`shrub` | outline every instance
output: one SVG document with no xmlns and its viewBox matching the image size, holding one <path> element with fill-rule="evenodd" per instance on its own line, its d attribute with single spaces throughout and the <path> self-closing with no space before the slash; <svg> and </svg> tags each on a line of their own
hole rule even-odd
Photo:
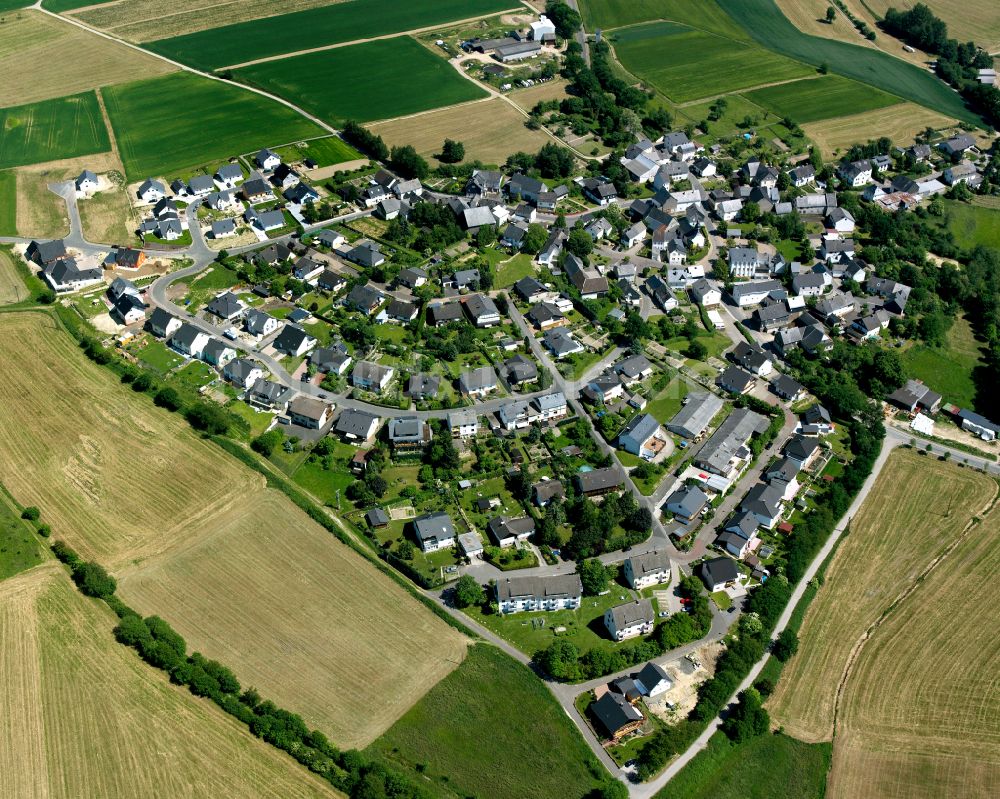
<svg viewBox="0 0 1000 799">
<path fill-rule="evenodd" d="M 29 506 L 24 509 L 21 514 L 21 518 L 32 522 L 37 521 L 40 517 L 40 510 L 34 506 Z"/>
<path fill-rule="evenodd" d="M 104 568 L 98 564 L 91 562 L 82 562 L 73 568 L 72 576 L 74 581 L 83 593 L 89 596 L 103 599 L 113 595 L 117 587 L 116 580 L 106 572 Z"/>
<path fill-rule="evenodd" d="M 171 387 L 163 387 L 157 391 L 154 397 L 154 404 L 170 411 L 176 411 L 181 408 L 182 404 L 181 398 L 177 391 Z"/>
</svg>

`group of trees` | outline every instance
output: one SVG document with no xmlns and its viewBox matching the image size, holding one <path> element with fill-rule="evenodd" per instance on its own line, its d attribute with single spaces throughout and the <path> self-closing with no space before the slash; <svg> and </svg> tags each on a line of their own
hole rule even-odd
<svg viewBox="0 0 1000 799">
<path fill-rule="evenodd" d="M 558 145 L 553 142 L 548 142 L 540 148 L 536 154 L 519 151 L 508 156 L 504 166 L 507 171 L 530 173 L 536 171 L 542 178 L 551 179 L 565 178 L 573 174 L 575 167 L 575 160 L 573 154 L 568 148 Z"/>
<path fill-rule="evenodd" d="M 652 526 L 651 514 L 647 508 L 639 506 L 632 494 L 628 491 L 607 496 L 599 507 L 586 497 L 578 496 L 567 499 L 567 516 L 573 531 L 569 541 L 564 548 L 565 554 L 571 558 L 579 560 L 641 542 L 647 537 Z M 615 535 L 614 530 L 620 526 L 625 533 Z"/>
</svg>

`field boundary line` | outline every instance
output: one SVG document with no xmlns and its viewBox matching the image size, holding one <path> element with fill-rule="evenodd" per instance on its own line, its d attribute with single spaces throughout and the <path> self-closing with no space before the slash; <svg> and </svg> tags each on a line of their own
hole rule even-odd
<svg viewBox="0 0 1000 799">
<path fill-rule="evenodd" d="M 1000 500 L 1000 485 L 994 480 L 994 495 L 985 508 L 973 516 L 962 530 L 913 580 L 885 609 L 869 626 L 855 643 L 846 663 L 834 697 L 832 744 L 836 739 L 842 699 L 855 665 L 867 643 L 883 623 L 896 612 L 899 608 L 981 523 L 982 519 L 993 511 Z"/>
<path fill-rule="evenodd" d="M 176 66 L 179 70 L 241 89 L 271 100 L 287 107 L 331 134 L 337 133 L 337 129 L 286 99 L 258 88 L 234 81 L 200 70 L 147 49 L 106 32 L 90 26 L 77 19 L 56 14 L 43 8 L 40 4 L 31 7 L 67 24 L 74 25 L 83 30 L 137 51 L 153 56 L 169 64 Z"/>
<path fill-rule="evenodd" d="M 233 70 L 265 63 L 283 60 L 292 57 L 331 50 L 371 42 L 397 38 L 419 34 L 441 29 L 445 25 L 459 25 L 487 18 L 492 16 L 525 10 L 524 6 L 500 10 L 490 14 L 482 15 L 456 20 L 438 25 L 426 26 L 413 29 L 314 47 L 282 54 L 275 55 L 240 63 L 218 67 L 216 71 L 223 70 Z"/>
</svg>

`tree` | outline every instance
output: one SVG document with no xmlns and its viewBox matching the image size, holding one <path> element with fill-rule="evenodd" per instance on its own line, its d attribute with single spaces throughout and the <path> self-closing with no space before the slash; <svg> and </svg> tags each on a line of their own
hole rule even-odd
<svg viewBox="0 0 1000 799">
<path fill-rule="evenodd" d="M 600 788 L 597 795 L 600 799 L 628 799 L 629 795 L 629 791 L 626 785 L 618 780 L 611 779 Z"/>
<path fill-rule="evenodd" d="M 780 661 L 785 662 L 791 658 L 797 651 L 798 647 L 798 640 L 797 635 L 792 629 L 784 629 L 772 645 L 772 654 Z"/>
<path fill-rule="evenodd" d="M 761 210 L 759 204 L 753 201 L 748 201 L 743 206 L 740 212 L 741 220 L 745 222 L 752 223 L 757 222 L 761 217 Z"/>
<path fill-rule="evenodd" d="M 692 339 L 689 343 L 685 351 L 685 355 L 689 358 L 696 360 L 706 360 L 708 353 L 707 347 L 697 339 Z"/>
<path fill-rule="evenodd" d="M 828 6 L 825 17 L 828 24 L 832 24 L 836 17 L 836 9 L 832 6 Z"/>
<path fill-rule="evenodd" d="M 416 549 L 410 541 L 403 539 L 397 547 L 397 555 L 405 561 L 411 561 L 415 555 Z"/>
<path fill-rule="evenodd" d="M 822 62 L 818 68 L 819 73 L 824 75 L 828 73 L 829 69 L 827 62 Z"/>
<path fill-rule="evenodd" d="M 543 225 L 536 223 L 529 224 L 529 226 L 522 240 L 522 252 L 533 255 L 538 253 L 544 247 L 548 237 L 548 231 Z"/>
<path fill-rule="evenodd" d="M 540 149 L 535 159 L 535 165 L 544 178 L 560 178 L 570 176 L 574 169 L 574 157 L 571 151 L 550 141 Z"/>
<path fill-rule="evenodd" d="M 212 435 L 225 435 L 229 429 L 229 420 L 225 411 L 216 404 L 202 401 L 195 404 L 188 409 L 185 416 L 189 423 L 196 429 Z"/>
<path fill-rule="evenodd" d="M 561 0 L 549 0 L 546 4 L 546 14 L 553 24 L 559 37 L 563 39 L 570 39 L 581 24 L 581 16 L 572 8 Z"/>
<path fill-rule="evenodd" d="M 153 383 L 152 377 L 147 372 L 142 372 L 136 376 L 131 385 L 133 391 L 140 392 L 148 391 L 152 387 Z"/>
<path fill-rule="evenodd" d="M 571 230 L 567 239 L 566 246 L 567 251 L 580 258 L 586 258 L 593 250 L 594 246 L 594 242 L 590 235 L 581 227 Z"/>
<path fill-rule="evenodd" d="M 37 521 L 40 517 L 40 510 L 34 506 L 28 506 L 21 512 L 21 518 L 32 522 Z"/>
<path fill-rule="evenodd" d="M 276 448 L 282 444 L 284 437 L 283 432 L 276 428 L 264 433 L 252 440 L 250 448 L 266 457 L 271 457 Z"/>
<path fill-rule="evenodd" d="M 557 640 L 546 649 L 536 654 L 536 663 L 544 671 L 556 679 L 563 680 L 573 680 L 579 673 L 579 652 L 576 646 L 566 640 Z"/>
<path fill-rule="evenodd" d="M 422 180 L 429 174 L 429 167 L 425 159 L 417 153 L 412 144 L 392 147 L 389 164 L 392 169 L 407 179 L 417 179 Z"/>
<path fill-rule="evenodd" d="M 595 558 L 581 562 L 578 569 L 584 593 L 589 596 L 596 596 L 605 592 L 608 587 L 608 572 L 604 564 Z"/>
<path fill-rule="evenodd" d="M 74 581 L 85 595 L 105 599 L 114 595 L 117 586 L 115 579 L 109 575 L 103 567 L 93 562 L 83 562 L 73 569 L 72 576 Z"/>
<path fill-rule="evenodd" d="M 761 697 L 757 690 L 752 687 L 740 693 L 737 705 L 723 723 L 722 730 L 734 742 L 739 743 L 759 735 L 765 734 L 769 728 L 769 714 L 763 709 Z"/>
<path fill-rule="evenodd" d="M 459 578 L 454 589 L 454 600 L 457 607 L 464 608 L 483 605 L 486 599 L 486 595 L 484 590 L 480 584 L 470 575 L 466 574 Z"/>
<path fill-rule="evenodd" d="M 441 152 L 438 157 L 440 161 L 451 164 L 459 163 L 465 158 L 465 152 L 464 143 L 449 139 L 445 139 L 442 148 Z"/>
<path fill-rule="evenodd" d="M 497 230 L 495 225 L 484 225 L 477 230 L 476 239 L 477 245 L 481 248 L 486 248 L 493 244 L 497 241 Z"/>
</svg>

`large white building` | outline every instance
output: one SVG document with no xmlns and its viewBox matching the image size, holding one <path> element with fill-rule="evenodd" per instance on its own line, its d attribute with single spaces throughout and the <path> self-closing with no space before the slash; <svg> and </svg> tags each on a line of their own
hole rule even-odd
<svg viewBox="0 0 1000 799">
<path fill-rule="evenodd" d="M 549 611 L 579 608 L 582 600 L 582 585 L 579 575 L 570 574 L 545 577 L 502 577 L 496 583 L 496 593 L 500 612 L 506 614 L 527 611 Z"/>
<path fill-rule="evenodd" d="M 605 613 L 604 620 L 605 626 L 613 640 L 620 641 L 651 633 L 655 625 L 655 616 L 650 598 L 644 598 L 608 609 Z"/>
<path fill-rule="evenodd" d="M 662 552 L 653 551 L 627 558 L 624 563 L 624 576 L 631 587 L 636 591 L 654 585 L 665 583 L 670 579 L 671 565 L 668 555 Z"/>
</svg>

